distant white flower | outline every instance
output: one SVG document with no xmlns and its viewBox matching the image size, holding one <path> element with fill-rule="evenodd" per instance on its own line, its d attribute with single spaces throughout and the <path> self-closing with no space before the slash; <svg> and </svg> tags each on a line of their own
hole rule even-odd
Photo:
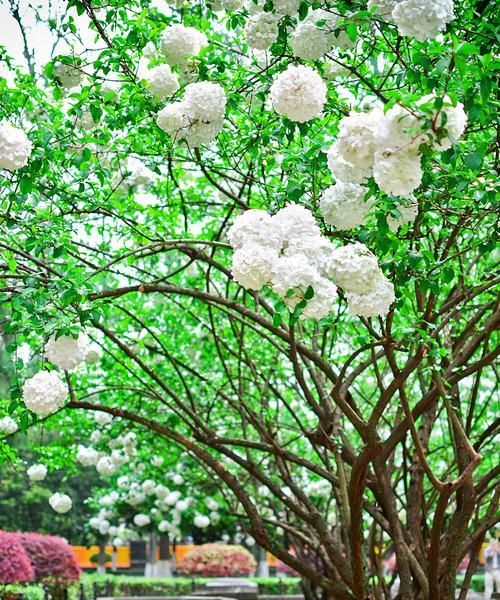
<svg viewBox="0 0 500 600">
<path fill-rule="evenodd" d="M 40 481 L 44 480 L 47 474 L 47 467 L 43 464 L 35 464 L 30 467 L 27 471 L 28 478 L 32 481 Z"/>
<path fill-rule="evenodd" d="M 167 61 L 171 65 L 184 65 L 188 58 L 198 55 L 201 49 L 207 45 L 207 40 L 204 34 L 192 27 L 187 27 L 180 24 L 169 25 L 162 33 L 161 38 L 161 49 Z"/>
<path fill-rule="evenodd" d="M 135 525 L 139 527 L 143 527 L 148 525 L 151 523 L 151 519 L 148 515 L 144 514 L 136 514 L 133 519 Z"/>
<path fill-rule="evenodd" d="M 294 16 L 298 13 L 300 5 L 300 0 L 273 0 L 273 5 L 277 12 L 283 15 Z"/>
<path fill-rule="evenodd" d="M 299 238 L 308 238 L 317 236 L 321 233 L 314 217 L 310 211 L 301 205 L 294 203 L 289 203 L 274 215 L 273 220 L 280 233 L 283 249 L 285 249 Z"/>
<path fill-rule="evenodd" d="M 102 456 L 98 461 L 96 465 L 96 469 L 99 474 L 105 476 L 110 476 L 116 473 L 117 468 L 110 456 Z"/>
<path fill-rule="evenodd" d="M 375 9 L 375 14 L 381 17 L 385 20 L 389 20 L 392 16 L 392 12 L 393 10 L 400 0 L 368 0 L 367 6 L 368 10 Z"/>
<path fill-rule="evenodd" d="M 85 358 L 85 362 L 89 364 L 97 364 L 102 357 L 103 353 L 102 349 L 100 345 L 95 343 L 91 343 L 88 347 L 87 352 Z"/>
<path fill-rule="evenodd" d="M 332 252 L 330 259 L 330 264 L 329 275 L 336 284 L 347 292 L 358 294 L 365 294 L 371 292 L 376 286 L 378 282 L 383 276 L 375 256 L 365 245 L 358 243 L 354 243 L 338 248 Z"/>
<path fill-rule="evenodd" d="M 90 441 L 94 444 L 95 444 L 99 443 L 102 439 L 102 433 L 98 430 L 94 430 L 96 431 L 93 431 L 90 437 Z"/>
<path fill-rule="evenodd" d="M 194 525 L 197 527 L 202 529 L 208 527 L 210 524 L 210 518 L 204 515 L 198 514 L 194 517 Z"/>
<path fill-rule="evenodd" d="M 419 153 L 411 149 L 406 151 L 402 150 L 392 151 L 388 149 L 376 153 L 373 171 L 374 178 L 380 189 L 385 192 L 396 196 L 407 197 L 420 185 L 422 179 L 423 173 L 421 166 L 421 157 Z"/>
<path fill-rule="evenodd" d="M 6 122 L 0 123 L 0 168 L 6 169 L 10 171 L 14 171 L 26 165 L 31 154 L 32 150 L 32 143 L 23 131 Z"/>
<path fill-rule="evenodd" d="M 453 0 L 403 0 L 396 5 L 392 12 L 393 18 L 397 25 L 399 33 L 404 36 L 409 36 L 421 41 L 431 38 L 435 38 L 446 26 L 454 18 L 454 5 Z"/>
<path fill-rule="evenodd" d="M 157 484 L 155 488 L 155 495 L 156 495 L 158 499 L 162 500 L 166 498 L 168 496 L 169 492 L 168 488 L 161 484 Z"/>
<path fill-rule="evenodd" d="M 110 457 L 112 462 L 115 466 L 117 468 L 121 467 L 124 464 L 129 460 L 127 455 L 125 453 L 116 449 L 111 452 L 111 453 Z"/>
<path fill-rule="evenodd" d="M 178 74 L 172 72 L 171 67 L 167 64 L 163 64 L 152 68 L 146 73 L 145 78 L 151 94 L 160 100 L 165 99 L 173 95 L 179 88 Z"/>
<path fill-rule="evenodd" d="M 347 76 L 351 73 L 349 69 L 337 63 L 332 60 L 328 60 L 324 63 L 323 70 L 323 76 L 327 81 L 331 81 L 341 77 Z"/>
<path fill-rule="evenodd" d="M 110 414 L 105 412 L 100 411 L 96 411 L 93 413 L 94 419 L 94 420 L 98 425 L 103 426 L 109 424 L 113 421 L 113 415 Z"/>
<path fill-rule="evenodd" d="M 278 37 L 278 28 L 276 16 L 270 13 L 260 12 L 248 19 L 245 29 L 246 40 L 250 48 L 258 50 L 267 50 L 271 45 L 277 41 Z"/>
<path fill-rule="evenodd" d="M 53 510 L 58 513 L 63 514 L 68 512 L 72 507 L 72 502 L 71 498 L 67 495 L 56 492 L 49 499 L 49 503 Z"/>
<path fill-rule="evenodd" d="M 448 96 L 444 96 L 443 101 L 443 107 L 438 111 L 434 109 L 431 118 L 435 123 L 435 127 L 439 135 L 439 142 L 435 133 L 434 147 L 440 150 L 445 150 L 457 143 L 464 132 L 467 122 L 467 116 L 464 110 L 463 104 L 459 102 L 454 106 L 451 100 Z M 420 100 L 419 104 L 435 100 L 435 96 L 430 95 L 425 97 Z"/>
<path fill-rule="evenodd" d="M 411 223 L 415 220 L 418 214 L 418 203 L 414 197 L 412 196 L 406 204 L 399 204 L 395 207 L 399 213 L 399 216 L 395 217 L 390 214 L 387 218 L 387 222 L 389 227 L 392 231 L 396 231 L 400 226 Z"/>
<path fill-rule="evenodd" d="M 90 447 L 86 447 L 82 445 L 78 445 L 76 460 L 84 466 L 95 466 L 99 459 L 99 452 L 94 449 Z"/>
<path fill-rule="evenodd" d="M 83 78 L 83 74 L 81 70 L 72 65 L 59 61 L 54 64 L 53 70 L 53 74 L 56 80 L 64 87 L 69 89 L 78 86 L 82 82 Z"/>
<path fill-rule="evenodd" d="M 373 291 L 367 294 L 356 294 L 346 293 L 348 304 L 349 312 L 353 315 L 365 317 L 384 316 L 389 312 L 390 307 L 395 300 L 394 287 L 392 283 L 383 276 L 378 282 Z"/>
<path fill-rule="evenodd" d="M 185 499 L 184 500 L 180 500 L 177 502 L 175 507 L 178 512 L 183 512 L 189 508 L 189 500 Z"/>
<path fill-rule="evenodd" d="M 306 122 L 319 116 L 322 112 L 326 99 L 327 87 L 318 72 L 308 66 L 302 65 L 295 66 L 291 65 L 276 77 L 270 89 L 270 94 L 273 105 L 277 113 L 297 122 Z"/>
<path fill-rule="evenodd" d="M 136 192 L 134 195 L 134 201 L 138 204 L 144 207 L 157 205 L 159 200 L 158 196 L 150 192 Z"/>
<path fill-rule="evenodd" d="M 163 501 L 166 505 L 171 506 L 175 505 L 179 500 L 181 496 L 180 492 L 176 490 L 177 491 L 170 492 L 163 500 Z"/>
<path fill-rule="evenodd" d="M 9 435 L 15 433 L 19 428 L 16 422 L 10 416 L 4 416 L 0 421 L 0 432 Z"/>
<path fill-rule="evenodd" d="M 129 478 L 126 476 L 119 476 L 117 480 L 117 484 L 118 488 L 124 490 L 129 488 L 130 484 Z"/>
<path fill-rule="evenodd" d="M 293 55 L 304 60 L 319 60 L 328 52 L 332 49 L 333 43 L 333 36 L 326 30 L 316 25 L 316 11 L 314 11 L 299 23 L 290 36 L 290 42 L 292 49 Z"/>
<path fill-rule="evenodd" d="M 48 361 L 62 369 L 66 370 L 70 370 L 85 361 L 89 346 L 89 339 L 86 334 L 80 333 L 77 338 L 64 335 L 57 338 L 53 335 L 50 337 L 45 346 L 45 355 Z"/>
<path fill-rule="evenodd" d="M 133 156 L 126 157 L 127 158 L 124 170 L 126 174 L 120 185 L 123 189 L 127 190 L 130 188 L 149 184 L 156 179 L 157 175 L 152 171 L 139 159 Z"/>
<path fill-rule="evenodd" d="M 208 498 L 205 498 L 205 505 L 206 505 L 208 509 L 213 510 L 215 511 L 219 509 L 219 503 L 214 499 L 210 497 L 206 497 Z"/>
<path fill-rule="evenodd" d="M 225 92 L 220 84 L 211 82 L 204 81 L 188 84 L 185 89 L 184 103 L 189 116 L 194 119 L 199 119 L 206 122 L 215 121 L 224 117 L 227 99 Z"/>
<path fill-rule="evenodd" d="M 166 520 L 162 520 L 158 525 L 158 530 L 163 533 L 167 532 L 170 528 L 170 523 Z"/>
<path fill-rule="evenodd" d="M 184 482 L 184 478 L 179 474 L 175 474 L 172 479 L 173 483 L 176 485 L 182 485 Z"/>
<path fill-rule="evenodd" d="M 144 493 L 148 495 L 154 494 L 155 492 L 156 485 L 154 481 L 150 479 L 148 479 L 143 482 L 142 482 L 141 486 Z"/>
<path fill-rule="evenodd" d="M 158 455 L 154 455 L 151 459 L 151 462 L 154 467 L 160 467 L 162 466 L 164 462 L 164 458 L 163 457 Z"/>
<path fill-rule="evenodd" d="M 325 189 L 320 198 L 320 209 L 323 215 L 325 222 L 341 230 L 350 229 L 364 224 L 373 202 L 373 199 L 363 200 L 369 189 L 357 183 L 347 183 L 340 181 L 339 182 Z"/>
<path fill-rule="evenodd" d="M 67 388 L 56 372 L 40 371 L 24 382 L 22 400 L 28 409 L 39 416 L 46 416 L 55 412 L 63 406 L 69 393 Z"/>
<path fill-rule="evenodd" d="M 174 141 L 178 139 L 183 139 L 187 133 L 182 131 L 184 126 L 187 125 L 185 104 L 181 102 L 176 102 L 168 105 L 158 112 L 156 121 L 158 126 L 165 131 L 170 134 Z"/>
</svg>

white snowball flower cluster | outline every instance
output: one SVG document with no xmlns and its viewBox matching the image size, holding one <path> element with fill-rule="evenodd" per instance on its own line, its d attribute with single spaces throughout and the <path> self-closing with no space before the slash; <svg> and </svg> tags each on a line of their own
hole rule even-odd
<svg viewBox="0 0 500 600">
<path fill-rule="evenodd" d="M 368 112 L 354 112 L 340 121 L 338 138 L 328 151 L 328 165 L 337 181 L 349 183 L 361 183 L 372 175 L 381 190 L 396 196 L 407 197 L 421 184 L 422 176 L 420 146 L 425 143 L 436 149 L 443 150 L 456 143 L 464 131 L 467 120 L 462 104 L 458 102 L 455 107 L 447 96 L 441 99 L 443 106 L 439 111 L 434 105 L 436 98 L 432 96 L 426 96 L 420 100 L 412 111 L 400 106 L 394 106 L 384 114 L 377 106 Z M 434 124 L 432 129 L 427 129 L 429 121 Z"/>
<path fill-rule="evenodd" d="M 150 479 L 148 479 L 143 482 L 141 486 L 143 491 L 146 495 L 151 495 L 155 493 L 155 491 L 156 485 L 154 481 Z"/>
<path fill-rule="evenodd" d="M 10 171 L 13 171 L 25 166 L 28 162 L 32 149 L 32 144 L 29 139 L 23 131 L 7 122 L 0 123 L 0 168 L 6 169 Z"/>
<path fill-rule="evenodd" d="M 126 157 L 127 158 L 124 170 L 129 174 L 120 182 L 120 187 L 125 190 L 139 186 L 143 186 L 148 185 L 156 179 L 156 174 L 152 171 L 139 159 L 133 156 Z"/>
<path fill-rule="evenodd" d="M 110 414 L 102 411 L 95 411 L 93 414 L 94 421 L 100 426 L 104 426 L 111 423 L 112 422 L 114 417 Z"/>
<path fill-rule="evenodd" d="M 145 79 L 152 95 L 157 99 L 162 100 L 171 97 L 179 88 L 179 82 L 178 75 L 172 72 L 171 67 L 167 64 L 163 64 L 152 68 L 146 74 Z"/>
<path fill-rule="evenodd" d="M 187 27 L 181 24 L 175 24 L 168 27 L 162 32 L 161 39 L 161 49 L 167 61 L 171 65 L 183 65 L 190 57 L 197 56 L 203 47 L 207 45 L 206 35 L 192 27 Z"/>
<path fill-rule="evenodd" d="M 298 13 L 300 5 L 300 0 L 273 0 L 273 5 L 275 9 L 279 14 L 287 16 L 294 16 Z"/>
<path fill-rule="evenodd" d="M 62 514 L 66 513 L 70 510 L 72 506 L 72 502 L 71 498 L 67 495 L 56 492 L 49 499 L 49 503 L 53 510 L 58 513 Z"/>
<path fill-rule="evenodd" d="M 139 527 L 143 527 L 148 525 L 151 523 L 151 519 L 148 515 L 139 513 L 134 516 L 133 520 L 135 525 Z"/>
<path fill-rule="evenodd" d="M 99 474 L 105 476 L 110 476 L 116 473 L 117 469 L 117 466 L 112 459 L 111 456 L 102 456 L 98 461 L 96 465 L 96 469 Z"/>
<path fill-rule="evenodd" d="M 251 17 L 247 22 L 245 29 L 246 40 L 249 47 L 256 50 L 266 50 L 278 40 L 278 28 L 276 16 L 270 13 L 260 12 Z"/>
<path fill-rule="evenodd" d="M 158 455 L 154 455 L 151 459 L 151 464 L 155 467 L 160 467 L 162 466 L 164 462 L 164 458 L 162 456 Z"/>
<path fill-rule="evenodd" d="M 202 528 L 207 528 L 210 524 L 210 518 L 204 515 L 198 514 L 194 516 L 194 525 L 199 528 L 204 529 Z"/>
<path fill-rule="evenodd" d="M 89 346 L 89 339 L 86 334 L 80 333 L 77 338 L 64 335 L 56 338 L 55 335 L 51 336 L 45 346 L 45 355 L 48 361 L 60 368 L 66 370 L 70 370 L 85 361 Z"/>
<path fill-rule="evenodd" d="M 372 198 L 365 201 L 365 196 L 369 189 L 357 183 L 347 183 L 340 181 L 339 182 L 325 189 L 320 198 L 320 209 L 323 215 L 325 222 L 341 230 L 347 230 L 364 224 L 373 202 Z"/>
<path fill-rule="evenodd" d="M 56 372 L 40 371 L 24 382 L 22 400 L 28 409 L 39 416 L 46 416 L 55 412 L 63 406 L 66 400 L 68 393 L 67 388 Z"/>
<path fill-rule="evenodd" d="M 445 29 L 447 24 L 454 18 L 454 5 L 453 0 L 403 0 L 396 5 L 392 12 L 393 18 L 397 25 L 399 33 L 404 36 L 409 36 L 421 41 L 431 38 L 435 38 L 439 33 Z"/>
<path fill-rule="evenodd" d="M 389 20 L 392 16 L 392 12 L 396 5 L 398 4 L 399 0 L 368 0 L 367 6 L 368 10 L 374 10 L 377 15 L 381 17 L 385 20 Z"/>
<path fill-rule="evenodd" d="M 157 123 L 159 127 L 169 133 L 174 141 L 185 140 L 190 147 L 197 147 L 212 140 L 222 130 L 227 99 L 223 88 L 219 84 L 205 81 L 188 84 L 185 89 L 183 101 L 165 106 L 157 115 Z"/>
<path fill-rule="evenodd" d="M 270 89 L 271 100 L 277 113 L 297 122 L 305 122 L 320 116 L 326 101 L 327 88 L 319 73 L 309 66 L 301 65 L 295 66 L 291 65 L 276 77 Z"/>
<path fill-rule="evenodd" d="M 90 131 L 96 128 L 98 124 L 94 120 L 93 116 L 89 110 L 84 110 L 77 118 L 75 122 L 75 126 L 86 131 Z"/>
<path fill-rule="evenodd" d="M 83 79 L 82 71 L 75 67 L 75 66 L 59 61 L 54 64 L 53 71 L 54 76 L 59 82 L 62 86 L 68 89 L 73 88 L 77 86 L 81 83 Z"/>
<path fill-rule="evenodd" d="M 78 445 L 76 459 L 81 465 L 86 467 L 91 466 L 95 466 L 100 458 L 99 452 L 93 448 L 80 445 Z"/>
<path fill-rule="evenodd" d="M 344 32 L 335 33 L 337 27 L 338 16 L 322 9 L 318 9 L 310 12 L 304 20 L 299 23 L 290 36 L 290 42 L 294 56 L 306 60 L 317 60 L 321 58 L 335 46 L 346 48 L 351 47 L 353 43 Z"/>
<path fill-rule="evenodd" d="M 374 291 L 363 294 L 346 293 L 349 310 L 351 314 L 365 317 L 382 316 L 387 314 L 391 305 L 395 300 L 394 287 L 392 283 L 384 277 L 377 281 L 377 284 L 373 290 Z"/>
<path fill-rule="evenodd" d="M 47 474 L 47 467 L 43 464 L 36 464 L 28 468 L 27 472 L 28 478 L 32 481 L 43 481 Z"/>
<path fill-rule="evenodd" d="M 388 226 L 392 231 L 396 231 L 401 226 L 406 224 L 411 223 L 415 220 L 418 214 L 418 202 L 413 196 L 409 198 L 409 204 L 400 204 L 396 207 L 399 214 L 397 217 L 390 215 L 387 218 Z"/>
<path fill-rule="evenodd" d="M 234 279 L 243 286 L 258 290 L 265 284 L 271 285 L 274 292 L 278 294 L 292 312 L 299 303 L 307 302 L 301 306 L 303 316 L 319 320 L 330 313 L 339 286 L 346 292 L 351 313 L 366 316 L 369 309 L 365 295 L 375 295 L 371 315 L 385 315 L 394 299 L 394 290 L 383 274 L 374 255 L 363 244 L 355 244 L 337 249 L 323 236 L 311 212 L 298 204 L 291 204 L 279 211 L 272 217 L 263 211 L 251 210 L 239 216 L 227 234 L 234 251 L 232 270 Z M 261 258 L 264 251 L 270 254 L 269 262 L 262 263 Z M 246 261 L 243 266 L 239 258 L 245 252 Z M 361 199 L 366 191 L 363 187 Z M 354 299 L 349 302 L 350 294 Z"/>
<path fill-rule="evenodd" d="M 11 417 L 7 416 L 6 416 L 1 419 L 0 420 L 0 432 L 9 435 L 14 433 L 18 430 L 18 426 L 16 422 Z"/>
</svg>

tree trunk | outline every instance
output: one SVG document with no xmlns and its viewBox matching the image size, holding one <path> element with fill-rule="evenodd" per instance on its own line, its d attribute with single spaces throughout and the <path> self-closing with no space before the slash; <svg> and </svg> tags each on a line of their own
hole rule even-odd
<svg viewBox="0 0 500 600">
<path fill-rule="evenodd" d="M 269 577 L 269 566 L 267 560 L 267 551 L 263 548 L 259 548 L 258 575 L 260 577 Z"/>
<path fill-rule="evenodd" d="M 100 538 L 99 543 L 99 547 L 97 567 L 97 573 L 100 574 L 104 574 L 106 573 L 105 558 L 105 540 Z"/>
<path fill-rule="evenodd" d="M 156 540 L 156 536 L 155 532 L 151 531 L 149 535 L 149 541 L 147 553 L 147 561 L 145 565 L 145 577 L 156 577 L 156 564 L 157 566 L 156 553 L 157 545 Z"/>
<path fill-rule="evenodd" d="M 156 569 L 155 576 L 160 577 L 172 577 L 172 569 L 170 560 L 171 558 L 169 546 L 170 545 L 169 536 L 166 534 L 161 534 L 159 542 L 159 560 L 156 565 Z"/>
</svg>

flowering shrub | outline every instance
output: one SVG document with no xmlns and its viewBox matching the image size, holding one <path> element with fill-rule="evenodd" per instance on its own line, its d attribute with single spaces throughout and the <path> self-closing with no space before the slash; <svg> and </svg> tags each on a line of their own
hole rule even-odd
<svg viewBox="0 0 500 600">
<path fill-rule="evenodd" d="M 58 588 L 65 588 L 79 579 L 81 572 L 71 548 L 63 538 L 35 533 L 18 533 L 17 537 L 25 552 L 31 561 L 34 571 L 33 576 L 36 581 L 52 585 Z"/>
<path fill-rule="evenodd" d="M 17 534 L 8 532 L 0 531 L 0 584 L 23 583 L 29 582 L 33 580 L 35 575 L 35 571 L 25 550 Z"/>
<path fill-rule="evenodd" d="M 186 575 L 215 576 L 227 576 L 246 575 L 251 573 L 256 567 L 256 562 L 250 552 L 240 546 L 235 545 L 215 544 L 204 544 L 188 552 L 178 565 L 179 572 Z"/>
</svg>

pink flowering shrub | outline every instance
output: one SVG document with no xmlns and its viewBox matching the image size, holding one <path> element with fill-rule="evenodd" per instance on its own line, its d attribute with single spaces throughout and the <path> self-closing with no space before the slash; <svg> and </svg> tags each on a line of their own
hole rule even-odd
<svg viewBox="0 0 500 600">
<path fill-rule="evenodd" d="M 35 581 L 51 585 L 60 588 L 65 588 L 79 579 L 81 571 L 76 561 L 73 551 L 69 545 L 64 539 L 59 537 L 34 533 L 17 533 L 18 537 L 34 568 Z"/>
<path fill-rule="evenodd" d="M 247 575 L 256 569 L 256 562 L 251 553 L 244 548 L 237 545 L 215 544 L 212 543 L 199 546 L 188 552 L 178 565 L 178 571 L 183 574 L 187 575 L 210 576 L 228 576 Z"/>
<path fill-rule="evenodd" d="M 24 583 L 31 582 L 34 578 L 34 569 L 27 554 L 22 545 L 17 534 L 8 532 L 0 531 L 0 584 Z"/>
</svg>

